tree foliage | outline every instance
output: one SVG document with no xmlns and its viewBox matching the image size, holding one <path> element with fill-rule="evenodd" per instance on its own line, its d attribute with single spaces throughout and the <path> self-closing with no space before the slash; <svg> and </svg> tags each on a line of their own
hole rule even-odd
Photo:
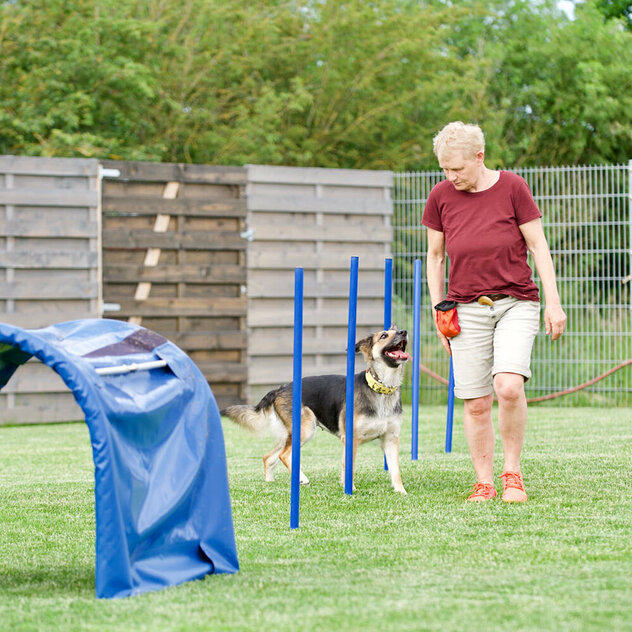
<svg viewBox="0 0 632 632">
<path fill-rule="evenodd" d="M 503 114 L 496 131 L 499 145 L 498 162 L 518 166 L 538 164 L 552 165 L 627 161 L 632 155 L 632 128 L 628 113 L 632 104 L 632 77 L 626 67 L 632 60 L 632 38 L 613 23 L 605 24 L 600 14 L 589 4 L 578 6 L 576 20 L 557 20 L 553 6 L 547 11 L 542 4 L 537 13 L 532 10 L 531 2 L 514 2 L 494 20 L 495 37 L 490 36 L 488 41 L 497 40 L 503 51 L 497 56 L 499 63 L 489 84 L 490 106 Z"/>
<path fill-rule="evenodd" d="M 624 22 L 628 30 L 632 30 L 632 3 L 628 0 L 597 0 L 596 5 L 597 9 L 608 19 L 622 19 Z"/>
<path fill-rule="evenodd" d="M 604 20 L 603 0 L 588 0 L 577 7 L 574 21 L 558 10 L 553 0 L 464 0 L 458 4 L 443 0 L 118 0 L 17 0 L 0 2 L 0 153 L 58 156 L 83 156 L 222 164 L 258 163 L 332 167 L 413 169 L 437 166 L 431 150 L 432 135 L 450 119 L 477 121 L 487 133 L 489 159 L 496 164 L 517 165 L 623 161 L 632 157 L 631 87 L 632 35 L 615 20 Z"/>
</svg>

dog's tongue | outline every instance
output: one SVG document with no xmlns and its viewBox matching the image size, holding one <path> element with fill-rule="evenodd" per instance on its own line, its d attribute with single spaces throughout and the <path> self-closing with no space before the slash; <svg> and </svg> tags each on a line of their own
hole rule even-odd
<svg viewBox="0 0 632 632">
<path fill-rule="evenodd" d="M 410 355 L 404 351 L 400 350 L 394 350 L 388 352 L 389 357 L 391 357 L 398 360 L 404 361 L 410 359 Z"/>
</svg>

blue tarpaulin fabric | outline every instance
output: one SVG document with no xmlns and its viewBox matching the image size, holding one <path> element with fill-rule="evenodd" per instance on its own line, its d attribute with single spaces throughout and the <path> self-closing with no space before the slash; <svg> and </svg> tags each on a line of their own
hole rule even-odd
<svg viewBox="0 0 632 632">
<path fill-rule="evenodd" d="M 88 319 L 62 323 L 34 331 L 0 323 L 0 390 L 6 384 L 18 367 L 33 356 L 56 371 L 68 386 L 85 415 L 91 439 L 95 469 L 96 549 L 95 590 L 99 598 L 125 597 L 204 577 L 210 573 L 234 573 L 238 566 L 228 484 L 224 440 L 218 408 L 207 381 L 189 357 L 175 345 L 154 332 L 130 323 L 108 319 Z M 99 375 L 96 369 L 132 365 L 164 360 L 167 366 L 112 375 Z"/>
</svg>

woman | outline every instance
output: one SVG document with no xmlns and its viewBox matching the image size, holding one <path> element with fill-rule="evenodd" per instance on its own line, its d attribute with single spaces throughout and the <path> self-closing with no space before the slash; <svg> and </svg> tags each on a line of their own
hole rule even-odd
<svg viewBox="0 0 632 632">
<path fill-rule="evenodd" d="M 445 299 L 455 301 L 460 333 L 449 339 L 437 328 L 437 333 L 447 352 L 453 355 L 455 396 L 464 400 L 464 429 L 477 479 L 468 501 L 487 501 L 497 496 L 493 475 L 494 430 L 491 415 L 494 391 L 498 400 L 498 424 L 503 446 L 504 458 L 502 499 L 507 502 L 527 501 L 520 465 L 527 415 L 527 406 L 524 383 L 530 376 L 530 355 L 539 326 L 539 293 L 526 258 L 528 250 L 531 254 L 541 281 L 545 301 L 544 320 L 546 334 L 556 341 L 565 329 L 566 316 L 561 306 L 552 260 L 541 222 L 541 214 L 524 180 L 514 173 L 489 169 L 484 164 L 484 134 L 478 126 L 454 122 L 445 126 L 434 138 L 432 148 L 447 179 L 435 185 L 429 196 L 421 221 L 428 229 L 427 280 L 432 304 L 437 305 Z M 446 252 L 450 262 L 448 292 L 444 296 Z"/>
</svg>

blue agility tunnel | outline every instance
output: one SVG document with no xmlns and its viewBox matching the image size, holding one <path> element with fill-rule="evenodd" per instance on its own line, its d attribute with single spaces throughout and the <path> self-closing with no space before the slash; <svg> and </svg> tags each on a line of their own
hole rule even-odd
<svg viewBox="0 0 632 632">
<path fill-rule="evenodd" d="M 89 319 L 67 322 L 32 331 L 0 323 L 0 389 L 7 383 L 17 368 L 33 356 L 59 373 L 84 412 L 91 439 L 95 469 L 96 552 L 95 590 L 99 598 L 123 597 L 156 590 L 215 573 L 234 573 L 238 568 L 228 484 L 224 442 L 219 412 L 213 395 L 202 373 L 182 350 L 155 332 L 122 321 Z"/>
</svg>

